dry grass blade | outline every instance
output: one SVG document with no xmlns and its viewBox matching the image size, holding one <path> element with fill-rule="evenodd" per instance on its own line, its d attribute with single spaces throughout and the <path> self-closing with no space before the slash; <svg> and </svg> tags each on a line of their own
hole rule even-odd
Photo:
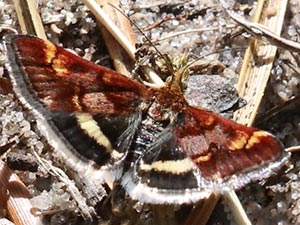
<svg viewBox="0 0 300 225">
<path fill-rule="evenodd" d="M 237 112 L 234 117 L 237 122 L 251 126 L 253 122 L 262 98 L 270 73 L 277 48 L 274 46 L 264 44 L 257 40 L 251 40 L 251 41 L 245 55 L 241 72 L 239 78 L 238 86 L 237 88 L 240 96 L 246 99 L 248 104 Z M 258 3 L 255 15 L 253 19 L 254 22 L 259 22 L 263 24 L 276 34 L 280 35 L 286 9 L 287 1 L 273 0 L 266 1 L 260 0 Z M 234 191 L 225 193 L 225 198 L 231 210 L 235 220 L 239 224 L 251 224 Z M 215 198 L 211 198 L 207 200 L 210 203 L 206 203 L 203 207 L 208 207 L 201 210 L 211 214 L 215 204 L 220 199 L 217 197 Z M 262 13 L 270 10 L 274 10 L 274 7 L 276 7 L 275 11 L 278 12 L 274 16 L 270 17 Z M 259 58 L 263 60 L 263 61 L 259 63 L 255 61 Z M 200 223 L 205 225 L 206 222 Z M 254 57 L 259 55 L 260 57 Z"/>
<path fill-rule="evenodd" d="M 43 39 L 46 39 L 46 37 L 43 25 L 39 14 L 37 10 L 37 8 L 36 1 L 32 0 L 13 0 L 16 12 L 21 29 L 22 34 L 28 34 L 35 35 Z"/>
<path fill-rule="evenodd" d="M 93 0 L 83 0 L 82 2 L 88 7 L 97 19 L 99 21 L 101 21 L 101 23 L 113 36 L 118 42 L 125 50 L 130 57 L 130 58 L 134 60 L 135 58 L 135 48 L 130 41 L 126 38 L 122 32 L 106 14 L 102 8 Z"/>
<path fill-rule="evenodd" d="M 17 225 L 28 225 L 43 224 L 41 218 L 33 216 L 31 212 L 32 204 L 31 206 L 30 200 L 31 196 L 29 192 L 25 186 L 20 180 L 17 175 L 12 172 L 1 160 L 0 162 L 0 186 L 3 187 L 8 191 L 7 208 L 8 217 Z M 1 197 L 1 201 L 5 201 L 2 195 Z"/>
<path fill-rule="evenodd" d="M 208 199 L 202 202 L 194 208 L 194 209 L 190 214 L 188 218 L 185 222 L 185 225 L 205 225 L 207 222 L 209 218 L 219 199 L 219 196 L 217 195 L 212 194 Z"/>
<path fill-rule="evenodd" d="M 86 4 L 102 26 L 101 31 L 106 42 L 109 52 L 111 56 L 114 61 L 116 71 L 121 73 L 130 77 L 131 76 L 123 63 L 125 61 L 122 55 L 122 50 L 116 47 L 116 42 L 120 44 L 134 62 L 135 60 L 135 54 L 136 50 L 134 46 L 135 42 L 136 42 L 133 31 L 130 24 L 128 19 L 120 12 L 113 7 L 114 6 L 116 7 L 117 0 L 111 0 L 110 2 L 102 0 L 96 0 L 98 1 L 90 0 L 84 0 L 83 2 Z M 144 71 L 154 82 L 156 87 L 164 84 L 158 75 L 154 74 L 149 71 Z M 98 2 L 101 6 L 102 4 L 103 9 L 98 6 Z"/>
<path fill-rule="evenodd" d="M 108 1 L 100 0 L 96 0 L 97 4 L 102 5 L 103 9 L 109 18 L 113 21 L 123 34 L 124 38 L 125 38 L 130 42 L 133 47 L 136 41 L 129 20 L 112 6 L 113 4 L 116 8 L 120 0 L 112 0 Z M 131 76 L 125 65 L 128 57 L 124 57 L 124 50 L 120 47 L 115 47 L 119 44 L 109 31 L 103 26 L 101 21 L 98 21 L 99 27 L 100 25 L 101 32 L 110 55 L 114 63 L 115 70 L 127 76 Z"/>
<path fill-rule="evenodd" d="M 187 225 L 205 225 L 208 221 L 211 215 L 221 196 L 219 195 L 211 195 L 208 199 L 203 202 L 203 204 L 198 207 L 195 208 L 185 223 Z M 242 206 L 235 192 L 234 191 L 231 191 L 224 193 L 224 197 L 233 214 L 236 223 L 240 225 L 251 225 L 251 223 L 242 207 Z"/>
<path fill-rule="evenodd" d="M 238 89 L 240 96 L 247 100 L 247 105 L 235 113 L 235 119 L 239 122 L 251 126 L 253 122 L 265 90 L 276 53 L 277 47 L 263 43 L 257 40 L 251 40 L 248 48 L 246 51 L 238 83 Z M 280 35 L 287 5 L 287 0 L 282 1 L 280 0 L 270 0 L 268 1 L 262 1 L 261 5 L 265 4 L 263 12 L 267 12 L 269 10 L 275 10 L 276 14 L 270 17 L 262 13 L 256 13 L 254 22 L 259 22 L 266 26 L 271 31 L 278 35 Z"/>
<path fill-rule="evenodd" d="M 223 198 L 225 199 L 226 203 L 229 207 L 234 218 L 236 223 L 240 225 L 251 225 L 251 222 L 248 217 L 238 197 L 234 191 L 228 191 L 223 194 Z"/>
<path fill-rule="evenodd" d="M 251 126 L 253 123 L 267 84 L 275 57 L 277 48 L 271 45 L 266 45 L 260 41 L 256 40 L 251 40 L 245 54 L 242 67 L 240 74 L 237 88 L 240 96 L 247 100 L 247 105 L 235 113 L 234 117 L 236 121 Z M 287 1 L 276 0 L 262 1 L 262 0 L 258 2 L 257 10 L 254 18 L 254 22 L 258 22 L 267 27 L 271 31 L 280 36 L 286 10 Z M 243 210 L 239 212 L 239 207 L 235 204 L 229 204 L 235 218 L 239 218 L 240 212 L 244 214 Z M 264 12 L 273 11 L 274 9 L 277 13 L 270 17 Z M 237 204 L 240 204 L 237 198 L 236 200 Z M 226 201 L 230 201 L 228 197 Z M 234 201 L 233 197 L 231 200 Z"/>
</svg>

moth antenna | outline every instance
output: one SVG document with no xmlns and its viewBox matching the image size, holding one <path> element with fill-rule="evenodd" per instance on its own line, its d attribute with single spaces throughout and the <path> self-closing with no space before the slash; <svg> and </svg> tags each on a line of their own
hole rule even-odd
<svg viewBox="0 0 300 225">
<path fill-rule="evenodd" d="M 129 20 L 129 21 L 144 37 L 148 42 L 155 50 L 159 55 L 160 57 L 164 59 L 169 70 L 173 75 L 174 73 L 174 69 L 169 59 L 162 54 L 151 40 L 140 28 L 136 23 L 132 20 L 120 9 L 114 5 L 110 3 L 107 3 L 118 11 Z"/>
</svg>

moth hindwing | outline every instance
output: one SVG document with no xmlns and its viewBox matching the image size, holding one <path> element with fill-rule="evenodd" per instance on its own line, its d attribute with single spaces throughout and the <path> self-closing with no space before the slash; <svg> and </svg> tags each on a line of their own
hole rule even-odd
<svg viewBox="0 0 300 225">
<path fill-rule="evenodd" d="M 142 202 L 158 204 L 184 203 L 195 202 L 213 193 L 242 187 L 248 183 L 270 176 L 288 160 L 289 155 L 285 152 L 277 139 L 267 132 L 241 125 L 202 108 L 190 106 L 183 97 L 184 91 L 180 82 L 184 72 L 179 69 L 172 75 L 172 79 L 162 88 L 150 88 L 132 79 L 83 59 L 52 43 L 30 36 L 9 36 L 6 40 L 8 55 L 8 67 L 14 90 L 21 102 L 35 114 L 42 132 L 53 147 L 63 155 L 64 159 L 78 171 L 85 173 L 100 171 L 94 179 L 106 181 L 110 179 L 120 182 L 131 197 Z"/>
</svg>

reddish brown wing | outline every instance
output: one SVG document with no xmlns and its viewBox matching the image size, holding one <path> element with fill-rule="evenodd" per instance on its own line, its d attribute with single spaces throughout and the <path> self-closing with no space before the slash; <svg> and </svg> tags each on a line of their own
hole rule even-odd
<svg viewBox="0 0 300 225">
<path fill-rule="evenodd" d="M 147 96 L 147 88 L 141 84 L 113 71 L 90 62 L 79 57 L 62 48 L 51 43 L 31 36 L 9 36 L 6 40 L 12 72 L 15 82 L 32 88 L 32 91 L 37 95 L 38 99 L 48 106 L 51 110 L 69 112 L 87 112 L 92 114 L 113 115 L 129 114 L 139 104 L 143 97 Z M 21 93 L 21 95 L 28 95 L 28 93 Z"/>
<path fill-rule="evenodd" d="M 22 103 L 35 114 L 41 132 L 52 146 L 59 152 L 67 164 L 79 173 L 91 173 L 87 176 L 97 177 L 101 180 L 106 179 L 106 175 L 111 176 L 110 172 L 114 162 L 122 158 L 131 142 L 134 132 L 136 118 L 139 118 L 139 104 L 150 96 L 148 89 L 139 83 L 118 73 L 85 60 L 56 45 L 38 38 L 29 36 L 7 36 L 6 43 L 8 54 L 8 62 L 7 66 L 13 85 L 13 89 Z M 120 141 L 124 150 L 117 154 L 113 154 Z M 126 132 L 130 135 L 125 138 L 119 138 Z M 98 170 L 94 170 L 95 167 L 101 169 L 101 176 Z"/>
<path fill-rule="evenodd" d="M 203 177 L 208 180 L 214 181 L 221 180 L 229 180 L 232 175 L 244 174 L 247 179 L 256 180 L 271 174 L 278 165 L 273 162 L 285 163 L 288 154 L 284 152 L 282 147 L 275 137 L 267 132 L 238 124 L 208 111 L 193 107 L 189 107 L 179 119 L 180 123 L 175 127 L 174 132 L 179 144 L 187 155 L 199 169 Z"/>
<path fill-rule="evenodd" d="M 161 204 L 166 203 L 174 203 L 179 204 L 198 201 L 200 199 L 206 198 L 212 193 L 221 193 L 225 191 L 238 189 L 244 186 L 250 182 L 260 180 L 268 177 L 273 174 L 287 162 L 289 154 L 285 152 L 279 142 L 270 134 L 264 131 L 259 130 L 241 125 L 210 112 L 203 109 L 188 106 L 178 114 L 173 126 L 166 128 L 150 146 L 145 153 L 138 158 L 135 164 L 123 177 L 122 184 L 132 198 L 145 202 Z"/>
</svg>

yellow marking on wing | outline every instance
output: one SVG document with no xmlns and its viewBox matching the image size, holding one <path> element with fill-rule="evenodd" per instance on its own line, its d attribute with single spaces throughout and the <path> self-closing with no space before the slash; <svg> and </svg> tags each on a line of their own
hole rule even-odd
<svg viewBox="0 0 300 225">
<path fill-rule="evenodd" d="M 213 124 L 215 120 L 213 116 L 208 116 L 208 117 L 205 121 L 205 125 L 209 126 Z"/>
<path fill-rule="evenodd" d="M 196 158 L 192 160 L 196 163 L 206 162 L 210 160 L 212 156 L 212 154 L 213 153 L 209 152 L 205 155 L 203 155 L 196 157 L 198 158 Z"/>
<path fill-rule="evenodd" d="M 187 172 L 191 170 L 193 170 L 194 166 L 191 160 L 187 158 L 180 160 L 174 160 L 158 161 L 154 162 L 151 164 L 141 164 L 141 169 L 145 171 L 156 170 L 154 171 L 165 172 L 175 174 L 179 174 Z"/>
<path fill-rule="evenodd" d="M 44 43 L 45 47 L 44 46 L 45 58 L 46 62 L 50 64 L 55 56 L 56 56 L 56 46 L 50 42 L 49 41 L 45 41 Z"/>
<path fill-rule="evenodd" d="M 115 150 L 114 149 L 111 153 L 112 158 L 115 160 L 119 160 L 123 158 L 124 156 L 124 154 L 119 152 Z"/>
<path fill-rule="evenodd" d="M 249 149 L 253 147 L 253 145 L 254 145 L 260 142 L 260 137 L 270 136 L 269 135 L 269 133 L 265 131 L 254 131 L 252 135 L 248 141 L 247 146 L 246 144 L 246 149 Z"/>
<path fill-rule="evenodd" d="M 52 62 L 52 66 L 53 70 L 57 72 L 58 75 L 68 74 L 69 71 L 68 70 L 66 67 L 66 64 L 67 60 L 66 56 L 65 56 L 61 54 L 60 54 L 55 57 L 57 58 L 54 58 Z"/>
<path fill-rule="evenodd" d="M 78 95 L 74 95 L 72 98 L 72 101 L 76 107 L 78 111 L 82 111 L 82 108 L 79 101 Z"/>
<path fill-rule="evenodd" d="M 92 138 L 99 144 L 103 146 L 110 152 L 114 151 L 113 150 L 113 148 L 110 142 L 106 136 L 103 133 L 97 123 L 90 114 L 86 113 L 76 113 L 76 117 L 79 125 L 84 132 Z"/>
<path fill-rule="evenodd" d="M 234 151 L 243 149 L 244 147 L 247 143 L 249 138 L 248 134 L 242 131 L 236 131 L 236 135 L 232 138 L 229 141 L 229 142 L 228 146 L 229 150 Z"/>
</svg>

